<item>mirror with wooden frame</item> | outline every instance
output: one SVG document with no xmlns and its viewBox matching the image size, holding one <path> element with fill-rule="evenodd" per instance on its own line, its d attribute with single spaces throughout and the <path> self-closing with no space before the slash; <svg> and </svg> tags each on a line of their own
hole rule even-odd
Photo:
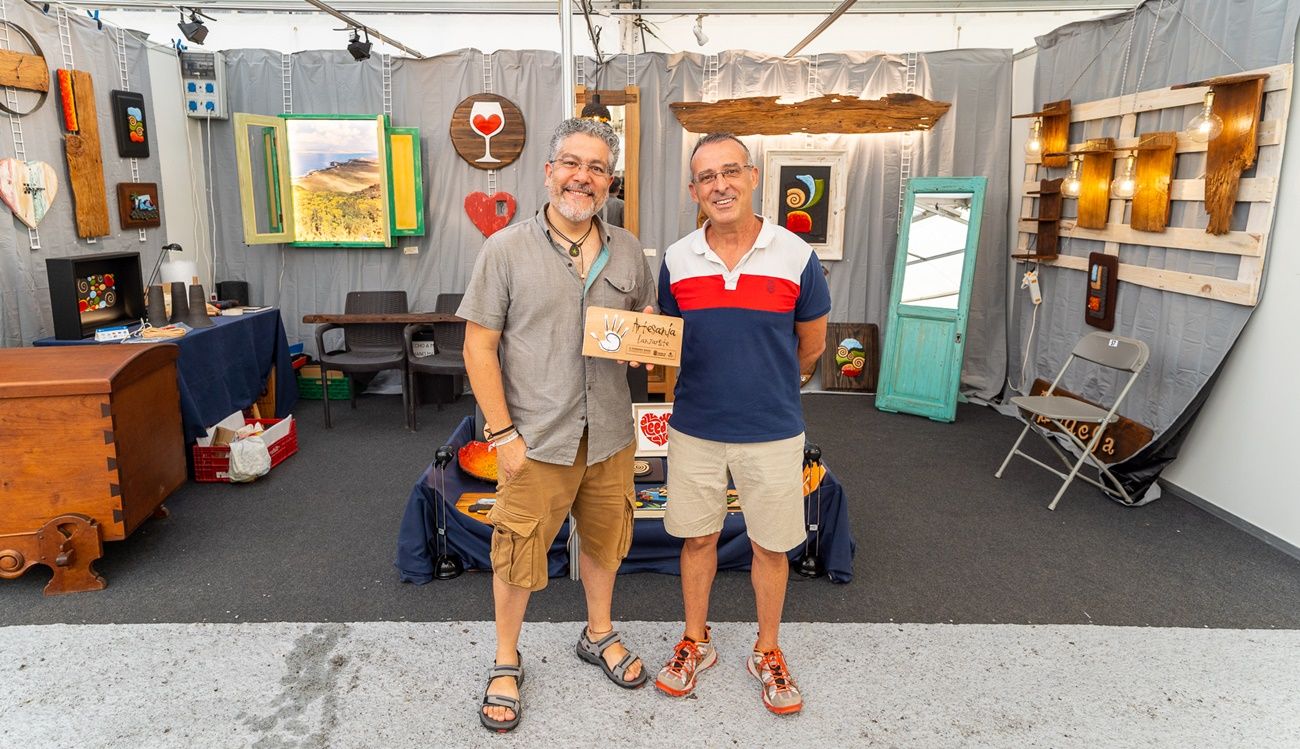
<svg viewBox="0 0 1300 749">
<path fill-rule="evenodd" d="M 640 103 L 639 87 L 632 85 L 620 90 L 606 90 L 590 91 L 584 86 L 577 86 L 575 90 L 575 111 L 581 112 L 588 100 L 589 94 L 598 94 L 602 103 L 610 109 L 611 115 L 610 123 L 622 141 L 621 165 L 615 165 L 615 175 L 622 179 L 624 208 L 623 227 L 634 235 L 639 234 L 639 212 L 638 208 L 639 188 L 639 155 Z"/>
</svg>

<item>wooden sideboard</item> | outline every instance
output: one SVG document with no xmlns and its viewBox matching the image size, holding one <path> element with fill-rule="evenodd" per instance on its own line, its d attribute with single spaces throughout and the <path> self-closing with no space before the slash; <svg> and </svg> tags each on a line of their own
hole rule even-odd
<svg viewBox="0 0 1300 749">
<path fill-rule="evenodd" d="M 54 570 L 46 595 L 100 589 L 106 584 L 91 566 L 102 554 L 102 541 L 121 540 L 159 510 L 164 500 L 187 479 L 176 366 L 179 348 L 171 344 L 121 345 L 0 349 L 0 578 L 16 578 L 38 563 Z"/>
</svg>

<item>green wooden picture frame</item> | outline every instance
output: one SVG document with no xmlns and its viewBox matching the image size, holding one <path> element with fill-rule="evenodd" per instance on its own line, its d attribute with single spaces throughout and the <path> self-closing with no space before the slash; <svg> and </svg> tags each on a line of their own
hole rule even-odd
<svg viewBox="0 0 1300 749">
<path fill-rule="evenodd" d="M 424 192 L 422 176 L 422 157 L 419 128 L 388 128 L 388 151 L 389 211 L 391 219 L 391 235 L 396 236 L 421 236 L 425 233 L 424 210 Z"/>
</svg>

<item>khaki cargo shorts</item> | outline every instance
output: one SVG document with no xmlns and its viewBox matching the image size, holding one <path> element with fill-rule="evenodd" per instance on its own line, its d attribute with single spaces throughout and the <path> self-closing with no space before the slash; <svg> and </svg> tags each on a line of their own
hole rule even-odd
<svg viewBox="0 0 1300 749">
<path fill-rule="evenodd" d="M 507 482 L 498 486 L 495 506 L 489 513 L 489 519 L 495 527 L 491 543 L 491 558 L 494 574 L 510 585 L 534 591 L 543 589 L 548 583 L 548 552 L 569 512 L 573 513 L 584 553 L 608 570 L 617 570 L 631 545 L 634 502 L 633 464 L 634 443 L 598 464 L 587 466 L 587 437 L 584 431 L 574 464 L 565 466 L 528 459 Z"/>
<path fill-rule="evenodd" d="M 805 541 L 807 532 L 804 522 L 804 497 L 802 481 L 804 434 L 782 440 L 754 443 L 725 443 L 701 439 L 684 434 L 669 427 L 668 456 L 668 499 L 664 521 L 665 530 L 675 537 L 690 538 L 712 535 L 722 529 L 727 509 L 726 498 L 729 473 L 737 490 L 749 538 L 761 548 L 776 552 L 789 551 Z"/>
</svg>

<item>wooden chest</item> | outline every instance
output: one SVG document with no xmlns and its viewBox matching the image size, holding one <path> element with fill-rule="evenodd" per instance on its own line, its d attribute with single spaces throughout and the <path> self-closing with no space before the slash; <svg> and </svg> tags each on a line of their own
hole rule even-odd
<svg viewBox="0 0 1300 749">
<path fill-rule="evenodd" d="M 122 344 L 0 349 L 0 578 L 16 578 L 34 564 L 46 564 L 55 571 L 46 594 L 101 589 L 105 584 L 90 565 L 101 555 L 101 541 L 123 539 L 158 510 L 168 495 L 186 481 L 186 467 L 176 370 L 177 346 L 166 344 L 132 345 Z"/>
</svg>

